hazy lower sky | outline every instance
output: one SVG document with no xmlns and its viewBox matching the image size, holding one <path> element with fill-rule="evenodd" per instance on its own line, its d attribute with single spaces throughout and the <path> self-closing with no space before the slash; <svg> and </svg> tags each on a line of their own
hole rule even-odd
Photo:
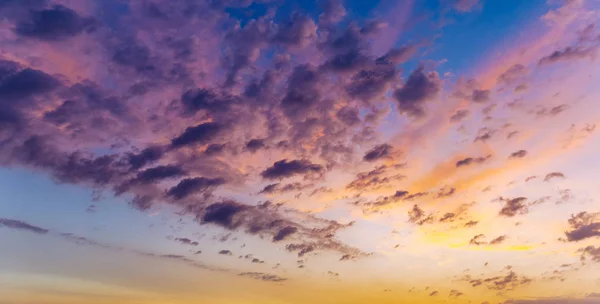
<svg viewBox="0 0 600 304">
<path fill-rule="evenodd" d="M 600 304 L 600 142 L 596 128 L 600 121 L 600 0 L 407 0 L 385 1 L 335 0 L 0 0 L 0 304 L 186 304 L 425 303 Z"/>
</svg>

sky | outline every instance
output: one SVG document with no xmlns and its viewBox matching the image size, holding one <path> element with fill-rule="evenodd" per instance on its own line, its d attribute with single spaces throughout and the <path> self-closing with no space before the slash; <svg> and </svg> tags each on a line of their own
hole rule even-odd
<svg viewBox="0 0 600 304">
<path fill-rule="evenodd" d="M 600 304 L 600 140 L 596 127 L 600 122 L 600 1 L 590 0 L 317 0 L 0 0 L 0 304 L 137 304 L 471 303 L 486 304 Z"/>
</svg>

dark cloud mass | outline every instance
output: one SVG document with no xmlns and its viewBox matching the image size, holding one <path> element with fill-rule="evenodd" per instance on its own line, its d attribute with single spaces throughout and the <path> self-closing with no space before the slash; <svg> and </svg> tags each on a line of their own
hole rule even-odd
<svg viewBox="0 0 600 304">
<path fill-rule="evenodd" d="M 368 151 L 367 151 L 363 157 L 363 160 L 370 162 L 375 161 L 381 159 L 388 158 L 393 155 L 392 154 L 393 148 L 391 145 L 387 144 L 383 144 L 375 146 Z"/>
<path fill-rule="evenodd" d="M 565 232 L 568 241 L 573 242 L 580 241 L 584 239 L 596 237 L 600 237 L 600 213 L 593 213 L 581 212 L 572 216 L 568 221 L 571 230 Z"/>
<path fill-rule="evenodd" d="M 216 203 L 211 205 L 207 208 L 205 213 L 202 218 L 202 223 L 212 223 L 230 229 L 235 229 L 242 223 L 236 219 L 236 215 L 246 209 L 247 207 L 233 201 L 223 201 L 225 202 Z"/>
<path fill-rule="evenodd" d="M 185 198 L 193 194 L 198 193 L 205 193 L 225 183 L 225 180 L 222 178 L 214 178 L 196 177 L 182 180 L 175 186 L 171 188 L 167 191 L 167 195 L 172 197 L 177 200 Z"/>
<path fill-rule="evenodd" d="M 39 234 L 43 234 L 48 233 L 49 230 L 31 225 L 25 222 L 18 220 L 8 219 L 4 218 L 0 218 L 0 227 L 4 227 L 14 229 L 27 231 Z"/>
<path fill-rule="evenodd" d="M 272 166 L 264 170 L 261 174 L 262 177 L 266 179 L 281 179 L 297 175 L 309 174 L 314 173 L 320 173 L 325 169 L 320 165 L 311 163 L 310 161 L 304 159 L 298 160 L 294 160 L 288 161 L 287 159 L 283 159 L 274 163 Z"/>
<path fill-rule="evenodd" d="M 459 167 L 468 166 L 472 164 L 479 164 L 483 163 L 487 161 L 493 156 L 490 155 L 486 155 L 488 156 L 476 157 L 470 157 L 462 159 L 456 162 L 456 167 Z"/>
<path fill-rule="evenodd" d="M 425 72 L 423 67 L 419 67 L 411 73 L 403 87 L 395 91 L 394 95 L 398 103 L 398 108 L 401 112 L 414 117 L 419 118 L 425 116 L 425 103 L 430 100 L 436 97 L 441 90 L 441 82 L 437 73 L 435 72 Z"/>
<path fill-rule="evenodd" d="M 171 140 L 171 145 L 173 148 L 177 148 L 196 143 L 204 144 L 208 142 L 216 136 L 223 128 L 223 126 L 217 123 L 213 122 L 206 122 L 198 125 L 194 127 L 190 127 L 186 128 L 182 134 L 175 138 Z"/>
<path fill-rule="evenodd" d="M 528 199 L 524 197 L 516 197 L 518 198 L 508 199 L 504 199 L 505 203 L 505 204 L 502 208 L 499 213 L 501 216 L 512 217 L 513 217 L 518 214 L 524 214 L 528 212 L 527 204 L 523 203 Z"/>
<path fill-rule="evenodd" d="M 96 21 L 92 18 L 87 18 L 79 16 L 76 12 L 71 9 L 61 5 L 56 5 L 48 9 L 30 11 L 30 17 L 19 22 L 16 26 L 15 31 L 18 35 L 50 41 L 57 39 L 62 39 L 78 35 L 82 32 L 92 30 Z"/>
</svg>

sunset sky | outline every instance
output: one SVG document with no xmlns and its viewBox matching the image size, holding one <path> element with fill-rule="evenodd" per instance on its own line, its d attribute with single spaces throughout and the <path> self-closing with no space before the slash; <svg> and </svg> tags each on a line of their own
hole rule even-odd
<svg viewBox="0 0 600 304">
<path fill-rule="evenodd" d="M 600 304 L 600 0 L 124 0 L 0 0 L 0 304 L 266 304 L 377 303 Z"/>
</svg>

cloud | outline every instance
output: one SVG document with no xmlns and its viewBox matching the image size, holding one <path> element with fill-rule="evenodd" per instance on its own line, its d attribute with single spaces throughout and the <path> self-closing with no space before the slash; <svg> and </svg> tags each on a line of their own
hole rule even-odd
<svg viewBox="0 0 600 304">
<path fill-rule="evenodd" d="M 175 241 L 179 242 L 185 245 L 187 245 L 196 246 L 200 244 L 196 241 L 192 241 L 191 239 L 185 238 L 175 238 Z"/>
<path fill-rule="evenodd" d="M 474 278 L 469 275 L 464 276 L 461 280 L 469 283 L 473 287 L 483 286 L 490 290 L 502 291 L 506 291 L 513 290 L 520 286 L 526 285 L 532 282 L 532 279 L 528 277 L 519 275 L 514 272 L 515 271 L 510 271 L 508 274 L 501 276 Z"/>
<path fill-rule="evenodd" d="M 273 241 L 276 242 L 284 240 L 284 239 L 293 234 L 297 232 L 298 229 L 295 227 L 291 226 L 288 226 L 281 228 L 273 238 Z"/>
<path fill-rule="evenodd" d="M 600 213 L 595 213 L 581 212 L 575 215 L 571 215 L 571 217 L 568 221 L 571 230 L 565 231 L 566 238 L 570 242 L 575 242 L 590 238 L 596 237 L 600 236 Z"/>
<path fill-rule="evenodd" d="M 408 212 L 409 218 L 409 222 L 412 223 L 416 224 L 420 226 L 426 224 L 433 223 L 434 219 L 432 214 L 427 215 L 424 210 L 420 208 L 415 204 L 412 209 Z"/>
<path fill-rule="evenodd" d="M 5 68 L 1 70 L 2 74 L 0 78 L 0 98 L 7 100 L 21 100 L 35 96 L 52 92 L 60 86 L 60 81 L 53 77 L 39 70 L 29 68 L 19 69 L 21 67 L 18 64 L 7 61 L 1 61 Z"/>
<path fill-rule="evenodd" d="M 251 139 L 251 140 L 247 142 L 245 146 L 246 150 L 250 151 L 250 152 L 254 153 L 257 151 L 266 147 L 265 140 L 263 139 Z"/>
<path fill-rule="evenodd" d="M 170 178 L 174 178 L 181 177 L 187 173 L 180 167 L 175 165 L 162 165 L 164 166 L 159 166 L 140 171 L 134 181 L 141 183 L 150 183 L 158 181 L 163 179 Z"/>
<path fill-rule="evenodd" d="M 158 146 L 148 147 L 136 154 L 132 153 L 128 153 L 128 161 L 132 168 L 133 169 L 139 169 L 147 165 L 155 162 L 159 160 L 163 155 L 163 151 L 162 147 Z"/>
<path fill-rule="evenodd" d="M 239 274 L 239 276 L 243 276 L 252 278 L 258 280 L 260 280 L 270 282 L 277 282 L 277 283 L 286 281 L 288 279 L 280 277 L 276 275 L 262 273 L 260 272 L 244 272 Z"/>
<path fill-rule="evenodd" d="M 175 138 L 171 140 L 171 146 L 174 148 L 178 148 L 189 145 L 197 143 L 204 144 L 215 138 L 217 134 L 223 130 L 223 126 L 221 124 L 213 122 L 206 122 L 198 125 L 194 127 L 190 127 L 186 128 L 182 134 Z"/>
<path fill-rule="evenodd" d="M 563 61 L 569 61 L 582 59 L 587 58 L 593 58 L 598 48 L 594 47 L 585 48 L 578 46 L 576 47 L 567 47 L 561 50 L 557 50 L 546 56 L 540 59 L 538 63 L 540 65 L 546 65 L 555 63 Z"/>
<path fill-rule="evenodd" d="M 552 181 L 550 180 L 555 179 L 559 178 L 560 179 L 565 178 L 565 175 L 563 173 L 559 172 L 551 172 L 546 175 L 544 179 L 545 182 Z"/>
<path fill-rule="evenodd" d="M 336 113 L 336 117 L 345 124 L 349 126 L 353 126 L 358 124 L 362 121 L 361 120 L 359 116 L 359 112 L 357 108 L 348 106 L 344 106 Z"/>
<path fill-rule="evenodd" d="M 461 109 L 463 110 L 458 110 L 450 117 L 450 121 L 453 122 L 459 122 L 466 118 L 470 113 L 470 111 L 465 109 Z"/>
<path fill-rule="evenodd" d="M 385 174 L 391 168 L 385 165 L 381 165 L 368 172 L 362 172 L 358 173 L 353 181 L 346 185 L 346 189 L 350 189 L 358 191 L 362 191 L 378 189 L 384 187 L 388 186 L 390 182 L 401 180 L 405 178 L 405 176 L 400 174 L 395 174 L 391 175 Z"/>
<path fill-rule="evenodd" d="M 505 201 L 505 205 L 502 208 L 499 213 L 499 215 L 507 217 L 513 217 L 518 214 L 524 214 L 528 212 L 528 208 L 526 207 L 528 206 L 523 203 L 528 199 L 524 197 L 516 197 L 518 198 L 508 199 L 502 199 Z"/>
<path fill-rule="evenodd" d="M 484 157 L 470 157 L 462 159 L 456 162 L 456 166 L 457 168 L 459 167 L 468 166 L 475 163 L 476 164 L 480 164 L 484 163 L 490 159 L 491 159 L 492 155 L 488 155 Z"/>
<path fill-rule="evenodd" d="M 489 90 L 474 90 L 472 96 L 472 101 L 478 103 L 482 103 L 486 102 L 490 100 L 491 91 Z"/>
<path fill-rule="evenodd" d="M 39 234 L 44 234 L 48 233 L 49 230 L 28 224 L 28 223 L 18 220 L 8 219 L 4 218 L 0 218 L 0 227 L 4 227 L 14 229 L 27 231 Z"/>
<path fill-rule="evenodd" d="M 593 262 L 597 262 L 600 263 L 600 247 L 591 246 L 587 246 L 587 247 L 580 249 L 579 252 L 581 252 L 581 259 L 583 260 L 587 260 L 585 259 L 590 258 Z M 596 293 L 597 294 L 591 294 L 590 297 L 592 297 L 592 296 L 599 299 L 600 295 Z"/>
<path fill-rule="evenodd" d="M 288 161 L 287 159 L 283 159 L 274 163 L 272 166 L 264 170 L 261 174 L 262 177 L 266 179 L 281 179 L 290 177 L 295 175 L 314 174 L 320 174 L 325 169 L 320 165 L 311 163 L 310 161 L 304 159 L 298 160 L 294 160 Z"/>
<path fill-rule="evenodd" d="M 367 151 L 363 157 L 363 160 L 370 162 L 391 157 L 393 153 L 393 148 L 391 145 L 387 144 L 382 144 L 375 146 L 368 151 Z"/>
<path fill-rule="evenodd" d="M 92 18 L 79 16 L 76 12 L 71 9 L 61 5 L 54 5 L 53 7 L 41 10 L 31 10 L 29 18 L 19 21 L 15 28 L 15 33 L 21 36 L 49 41 L 68 38 L 75 36 L 83 32 L 93 30 L 97 22 Z"/>
<path fill-rule="evenodd" d="M 525 150 L 519 150 L 510 154 L 509 158 L 511 159 L 518 158 L 522 158 L 526 156 L 527 155 L 527 151 Z"/>
<path fill-rule="evenodd" d="M 506 239 L 506 236 L 500 236 L 496 238 L 495 238 L 489 242 L 490 245 L 494 245 L 503 243 Z"/>
<path fill-rule="evenodd" d="M 441 90 L 441 81 L 437 73 L 438 72 L 425 72 L 422 66 L 414 70 L 409 76 L 404 86 L 398 89 L 393 93 L 398 103 L 398 107 L 399 111 L 410 116 L 418 118 L 425 116 L 425 103 L 430 100 L 436 97 Z"/>
<path fill-rule="evenodd" d="M 482 234 L 479 234 L 475 236 L 469 241 L 469 244 L 474 245 L 481 245 L 486 244 L 488 243 L 482 240 L 486 237 Z"/>
<path fill-rule="evenodd" d="M 297 182 L 293 183 L 285 184 L 278 183 L 272 184 L 270 184 L 264 187 L 259 193 L 260 194 L 280 194 L 288 192 L 304 190 L 313 186 L 312 184 L 304 184 Z"/>
<path fill-rule="evenodd" d="M 233 201 L 224 201 L 217 203 L 213 204 L 207 207 L 206 211 L 202 218 L 202 223 L 212 223 L 230 229 L 235 229 L 241 225 L 241 223 L 237 218 L 236 220 L 236 215 L 246 209 L 247 207 Z"/>
<path fill-rule="evenodd" d="M 513 83 L 523 79 L 529 72 L 527 68 L 523 65 L 521 64 L 515 64 L 498 76 L 497 81 L 504 84 L 513 84 Z"/>
<path fill-rule="evenodd" d="M 225 180 L 222 178 L 214 178 L 198 177 L 182 179 L 177 185 L 171 188 L 167 191 L 167 195 L 177 200 L 183 199 L 193 194 L 198 193 L 207 193 L 212 190 L 216 187 L 224 184 Z"/>
</svg>

